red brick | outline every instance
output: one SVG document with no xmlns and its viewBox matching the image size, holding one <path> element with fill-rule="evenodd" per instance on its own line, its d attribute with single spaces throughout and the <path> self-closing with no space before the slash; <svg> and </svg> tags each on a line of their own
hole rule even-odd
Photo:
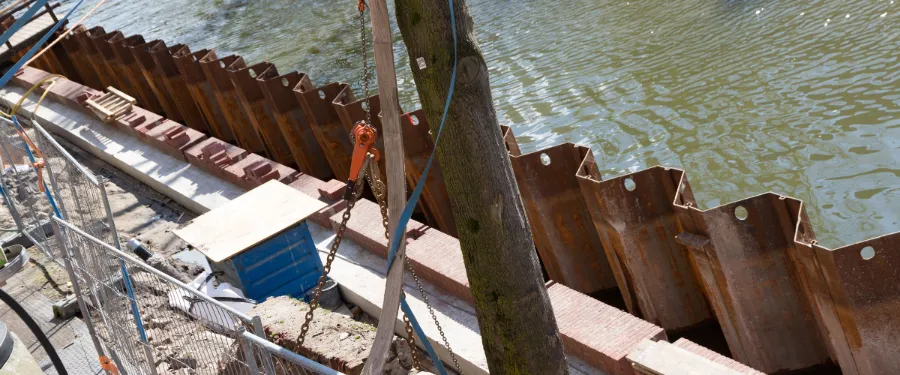
<svg viewBox="0 0 900 375">
<path fill-rule="evenodd" d="M 746 375 L 765 375 L 763 373 L 713 351 L 688 340 L 683 338 L 681 338 L 674 343 L 675 346 L 708 359 L 713 362 L 724 366 L 730 369 Z"/>
<path fill-rule="evenodd" d="M 175 158 L 187 161 L 183 152 L 207 137 L 205 135 L 192 129 L 186 127 L 176 122 L 167 119 L 160 122 L 152 123 L 148 123 L 135 127 L 135 131 L 140 134 L 140 139 Z"/>
<path fill-rule="evenodd" d="M 225 179 L 248 190 L 250 190 L 272 179 L 276 179 L 285 184 L 289 184 L 295 180 L 299 172 L 291 168 L 251 153 L 241 160 L 225 169 Z"/>
<path fill-rule="evenodd" d="M 163 117 L 138 107 L 134 107 L 132 112 L 126 115 L 120 117 L 112 124 L 124 132 L 136 137 L 140 137 L 142 135 L 136 130 L 143 125 L 145 128 L 150 124 L 159 124 L 165 120 Z M 155 127 L 153 125 L 148 126 L 150 127 Z"/>
<path fill-rule="evenodd" d="M 223 141 L 215 138 L 208 138 L 185 150 L 184 154 L 187 161 L 209 173 L 224 179 L 226 176 L 225 169 L 246 157 L 247 151 Z"/>
<path fill-rule="evenodd" d="M 101 92 L 82 85 L 64 78 L 57 78 L 55 83 L 50 90 L 48 97 L 66 106 L 94 116 L 92 112 L 80 103 L 78 97 L 86 91 L 90 96 L 99 95 Z M 38 69 L 30 67 L 26 67 L 21 70 L 23 72 L 12 79 L 12 83 L 24 88 L 29 88 L 43 79 L 51 75 L 51 73 Z M 44 89 L 36 89 L 36 93 L 43 93 Z"/>
<path fill-rule="evenodd" d="M 386 259 L 388 249 L 388 243 L 384 235 L 385 231 L 382 222 L 380 209 L 377 203 L 364 199 L 360 199 L 353 208 L 351 218 L 348 222 L 345 237 L 350 239 L 358 244 L 365 249 Z M 332 227 L 337 229 L 342 219 L 343 210 L 331 216 Z"/>
<path fill-rule="evenodd" d="M 346 190 L 346 183 L 344 182 L 332 179 L 326 183 L 319 187 L 318 192 L 320 196 L 327 199 L 332 201 L 336 201 L 342 199 L 344 194 Z"/>
<path fill-rule="evenodd" d="M 327 228 L 333 228 L 331 218 L 334 214 L 345 209 L 348 201 L 337 199 L 330 199 L 326 196 L 322 196 L 322 192 L 328 190 L 327 183 L 322 181 L 317 178 L 307 174 L 299 173 L 295 181 L 292 182 L 288 185 L 294 188 L 329 205 L 325 208 L 313 214 L 310 218 L 316 223 Z"/>
<path fill-rule="evenodd" d="M 645 338 L 653 341 L 666 340 L 665 331 L 661 328 L 560 284 L 554 283 L 547 289 L 563 342 L 567 354 L 579 358 L 609 374 L 622 375 L 631 375 L 634 371 L 625 356 L 631 351 Z"/>
<path fill-rule="evenodd" d="M 417 226 L 413 224 L 407 227 L 409 232 L 408 237 L 414 239 L 407 244 L 407 253 L 415 271 L 422 278 L 438 286 L 453 295 L 469 302 L 475 303 L 469 288 L 469 284 L 460 246 L 458 240 L 447 234 L 421 224 Z"/>
</svg>

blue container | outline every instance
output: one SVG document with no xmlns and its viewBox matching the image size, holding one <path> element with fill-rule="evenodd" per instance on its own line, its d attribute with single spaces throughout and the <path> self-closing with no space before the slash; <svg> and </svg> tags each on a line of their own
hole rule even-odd
<svg viewBox="0 0 900 375">
<path fill-rule="evenodd" d="M 323 270 L 323 266 L 305 221 L 276 235 L 271 238 L 219 263 L 211 263 L 212 271 L 221 271 L 225 274 L 221 278 L 244 291 L 247 298 L 262 301 L 269 297 L 287 295 L 302 299 L 305 293 L 315 287 Z"/>
<path fill-rule="evenodd" d="M 188 225 L 173 232 L 207 257 L 212 270 L 222 272 L 218 280 L 227 282 L 242 290 L 247 298 L 262 301 L 269 297 L 285 295 L 302 298 L 306 292 L 314 288 L 323 270 L 323 266 L 310 233 L 306 218 L 326 207 L 325 203 L 311 197 L 276 180 L 272 180 L 194 219 Z"/>
</svg>

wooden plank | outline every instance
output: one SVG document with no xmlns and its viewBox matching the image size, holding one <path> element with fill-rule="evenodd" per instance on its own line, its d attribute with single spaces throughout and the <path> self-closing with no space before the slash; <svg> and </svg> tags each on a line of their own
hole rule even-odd
<svg viewBox="0 0 900 375">
<path fill-rule="evenodd" d="M 172 232 L 203 253 L 214 262 L 224 261 L 298 223 L 314 213 L 326 207 L 326 204 L 286 185 L 276 180 L 272 180 L 219 207 L 196 218 L 186 227 Z"/>
<path fill-rule="evenodd" d="M 393 187 L 388 191 L 389 227 L 391 234 L 395 233 L 401 213 L 406 202 L 405 175 L 405 156 L 399 118 L 399 105 L 391 34 L 386 0 L 371 0 L 370 5 L 370 12 L 379 95 L 382 107 L 382 122 L 387 174 L 387 186 Z M 386 288 L 374 344 L 370 352 L 370 360 L 366 361 L 363 373 L 369 375 L 381 374 L 393 339 L 395 321 L 398 313 L 402 286 L 405 257 L 405 232 L 398 238 L 391 238 L 392 243 L 399 241 L 399 246 L 386 278 Z"/>
</svg>

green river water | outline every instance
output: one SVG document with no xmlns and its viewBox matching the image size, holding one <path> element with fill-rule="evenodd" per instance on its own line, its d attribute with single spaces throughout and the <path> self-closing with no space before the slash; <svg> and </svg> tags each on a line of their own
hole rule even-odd
<svg viewBox="0 0 900 375">
<path fill-rule="evenodd" d="M 511 125 L 525 153 L 563 142 L 591 145 L 602 172 L 611 177 L 659 164 L 686 169 L 702 209 L 772 190 L 804 200 L 822 245 L 837 246 L 900 230 L 900 12 L 900 4 L 890 0 L 812 1 L 603 1 L 469 0 L 479 39 L 487 59 L 495 103 L 501 123 Z M 269 60 L 282 71 L 306 71 L 316 83 L 343 81 L 356 84 L 361 74 L 357 12 L 353 0 L 194 0 L 190 1 L 112 0 L 86 23 L 106 28 L 189 45 L 194 50 L 214 47 L 221 53 L 238 53 L 251 62 Z M 417 102 L 404 45 L 395 26 L 395 53 L 398 61 L 401 101 L 410 110 Z"/>
</svg>

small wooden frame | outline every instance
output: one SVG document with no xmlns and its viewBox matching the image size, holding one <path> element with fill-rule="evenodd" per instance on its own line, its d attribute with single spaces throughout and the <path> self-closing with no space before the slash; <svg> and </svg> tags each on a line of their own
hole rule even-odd
<svg viewBox="0 0 900 375">
<path fill-rule="evenodd" d="M 85 104 L 100 118 L 107 123 L 111 123 L 121 116 L 130 112 L 136 100 L 130 96 L 110 86 L 111 87 L 107 87 L 108 92 L 95 99 L 88 99 Z"/>
</svg>

